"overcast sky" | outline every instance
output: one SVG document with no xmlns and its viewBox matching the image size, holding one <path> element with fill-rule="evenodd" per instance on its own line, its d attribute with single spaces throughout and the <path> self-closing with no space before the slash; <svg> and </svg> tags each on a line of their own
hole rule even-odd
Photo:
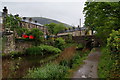
<svg viewBox="0 0 120 80">
<path fill-rule="evenodd" d="M 70 0 L 72 2 L 59 2 L 60 0 L 53 1 L 55 0 L 53 0 L 50 2 L 46 0 L 45 0 L 42 2 L 42 0 L 41 1 L 41 2 L 38 2 L 38 0 L 29 0 L 29 3 L 28 0 L 25 0 L 27 2 L 22 2 L 23 0 L 16 0 L 19 2 L 17 2 L 14 0 L 9 0 L 12 2 L 8 2 L 8 0 L 4 0 L 4 3 L 3 1 L 1 2 L 0 11 L 2 11 L 3 7 L 6 6 L 7 6 L 7 7 L 9 11 L 9 13 L 15 14 L 19 14 L 22 17 L 26 16 L 39 17 L 44 17 L 60 21 L 64 23 L 68 23 L 67 24 L 76 26 L 80 24 L 79 18 L 80 19 L 81 17 L 82 27 L 84 22 L 84 17 L 83 13 L 84 3 L 86 2 L 82 2 L 85 0 L 81 0 L 80 2 L 77 2 L 77 0 Z M 67 1 L 69 0 L 67 0 L 65 0 Z M 32 2 L 33 1 L 35 2 Z M 47 2 L 44 2 L 45 1 Z"/>
</svg>

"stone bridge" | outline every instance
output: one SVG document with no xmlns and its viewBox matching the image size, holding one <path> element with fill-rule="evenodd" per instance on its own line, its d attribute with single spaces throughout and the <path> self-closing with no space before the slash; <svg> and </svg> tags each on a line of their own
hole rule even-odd
<svg viewBox="0 0 120 80">
<path fill-rule="evenodd" d="M 79 44 L 80 43 L 81 43 L 87 47 L 89 48 L 95 46 L 96 47 L 102 45 L 102 41 L 100 39 L 93 35 L 87 35 L 85 36 L 73 36 L 72 38 L 75 42 Z M 94 43 L 94 45 L 91 44 Z"/>
</svg>

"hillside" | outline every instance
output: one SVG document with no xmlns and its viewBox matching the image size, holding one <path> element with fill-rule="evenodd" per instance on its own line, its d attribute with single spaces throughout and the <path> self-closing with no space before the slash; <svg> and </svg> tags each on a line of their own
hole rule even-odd
<svg viewBox="0 0 120 80">
<path fill-rule="evenodd" d="M 60 22 L 56 20 L 51 19 L 42 17 L 26 17 L 28 20 L 28 18 L 32 18 L 33 21 L 35 21 L 35 20 L 39 23 L 43 25 L 53 23 L 59 24 L 63 22 Z M 73 27 L 67 24 L 63 23 L 66 27 Z"/>
</svg>

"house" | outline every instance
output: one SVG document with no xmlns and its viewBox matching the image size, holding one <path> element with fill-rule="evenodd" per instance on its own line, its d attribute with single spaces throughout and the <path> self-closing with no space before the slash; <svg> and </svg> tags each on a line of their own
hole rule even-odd
<svg viewBox="0 0 120 80">
<path fill-rule="evenodd" d="M 24 16 L 23 19 L 21 21 L 20 26 L 24 28 L 30 29 L 35 28 L 37 28 L 43 32 L 45 36 L 46 35 L 49 34 L 47 27 L 39 23 L 36 22 L 38 21 L 32 21 L 32 17 L 31 19 L 30 17 L 28 21 Z"/>
<path fill-rule="evenodd" d="M 24 16 L 23 19 L 22 18 L 18 25 L 22 28 L 26 28 L 30 30 L 33 28 L 37 28 L 43 32 L 44 36 L 48 34 L 49 34 L 47 27 L 46 27 L 43 25 L 39 23 L 36 22 L 38 21 L 33 21 L 32 18 L 28 18 L 30 19 L 28 21 Z M 6 20 L 6 17 L 8 14 L 9 16 L 7 7 L 4 7 L 3 12 L 1 12 L 1 20 L 3 18 L 2 22 L 3 20 L 3 25 Z M 4 24 L 2 28 L 4 32 L 5 31 L 6 31 L 7 28 L 5 28 Z M 18 16 L 19 17 L 18 13 L 17 15 L 13 15 L 15 16 Z M 16 37 L 18 37 L 16 33 L 15 31 Z"/>
</svg>

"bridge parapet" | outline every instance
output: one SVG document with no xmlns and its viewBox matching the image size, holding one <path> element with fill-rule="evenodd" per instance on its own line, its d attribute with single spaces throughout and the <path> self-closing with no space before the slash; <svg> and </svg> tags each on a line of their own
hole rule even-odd
<svg viewBox="0 0 120 80">
<path fill-rule="evenodd" d="M 102 42 L 102 41 L 94 35 L 88 35 L 86 36 L 73 36 L 72 38 L 75 42 L 79 44 L 80 43 L 81 43 L 85 46 L 87 46 L 91 44 L 92 44 L 93 41 L 99 43 L 101 46 Z"/>
</svg>

